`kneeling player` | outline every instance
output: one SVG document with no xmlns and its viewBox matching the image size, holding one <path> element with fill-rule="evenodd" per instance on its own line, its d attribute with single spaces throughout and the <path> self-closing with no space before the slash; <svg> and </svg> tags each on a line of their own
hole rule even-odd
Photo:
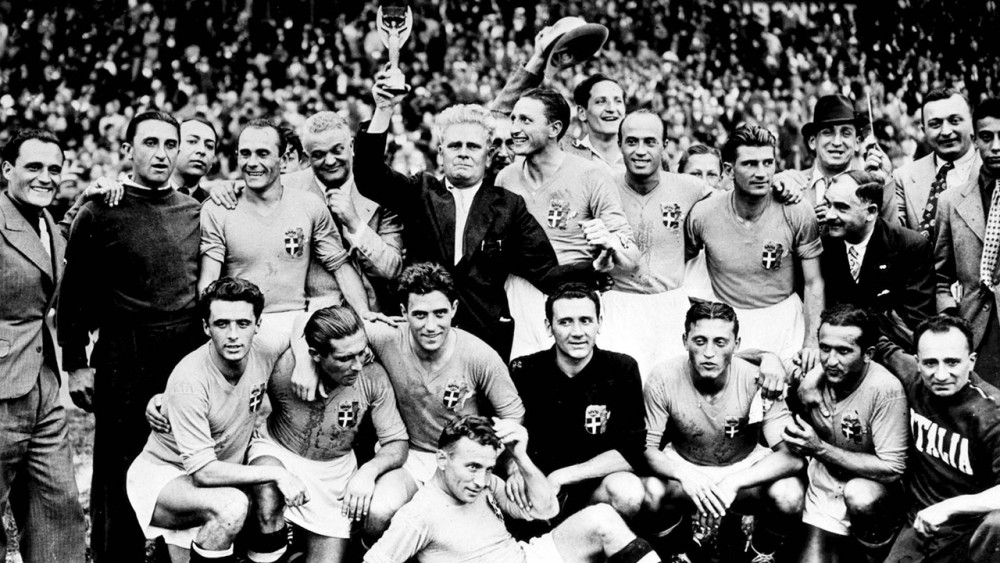
<svg viewBox="0 0 1000 563">
<path fill-rule="evenodd" d="M 758 396 L 758 369 L 740 358 L 732 358 L 738 343 L 738 323 L 734 310 L 728 304 L 703 302 L 692 306 L 686 314 L 684 342 L 689 354 L 661 364 L 653 370 L 644 390 L 647 428 L 646 454 L 653 476 L 646 479 L 646 509 L 666 518 L 667 526 L 658 531 L 664 538 L 693 507 L 700 530 L 695 539 L 708 540 L 701 535 L 713 535 L 722 517 L 731 509 L 745 515 L 754 513 L 758 516 L 750 547 L 757 553 L 757 560 L 766 561 L 782 545 L 783 536 L 800 516 L 804 491 L 802 483 L 795 475 L 803 466 L 802 459 L 790 453 L 780 435 L 791 418 L 782 400 L 766 408 Z M 726 528 L 739 522 L 729 517 L 721 522 Z M 764 437 L 771 448 L 760 445 Z M 665 437 L 668 442 L 665 447 L 660 444 Z"/>
<path fill-rule="evenodd" d="M 604 503 L 590 506 L 574 514 L 549 533 L 525 543 L 515 541 L 504 525 L 505 516 L 520 519 L 551 518 L 559 512 L 555 491 L 544 474 L 534 465 L 527 454 L 528 431 L 514 421 L 495 419 L 493 425 L 485 417 L 470 415 L 454 419 L 443 429 L 435 456 L 437 469 L 433 476 L 395 515 L 389 528 L 364 558 L 365 563 L 401 563 L 414 558 L 418 561 L 475 561 L 481 563 L 568 563 L 600 561 L 619 563 L 653 563 L 661 561 L 645 541 L 636 537 L 613 509 Z M 524 481 L 527 503 L 523 506 L 507 495 L 504 481 L 492 473 L 498 458 L 505 447 L 517 464 Z"/>
<path fill-rule="evenodd" d="M 211 283 L 202 296 L 205 329 L 212 340 L 185 357 L 172 372 L 161 400 L 172 432 L 153 432 L 127 474 L 128 497 L 148 539 L 164 536 L 174 560 L 184 560 L 187 547 L 191 547 L 190 562 L 236 563 L 232 544 L 247 515 L 249 500 L 241 487 L 271 482 L 281 491 L 290 506 L 298 506 L 309 500 L 301 481 L 286 469 L 273 466 L 247 466 L 241 465 L 263 401 L 268 379 L 282 350 L 268 349 L 254 339 L 265 300 L 257 286 L 245 280 L 225 277 Z"/>
<path fill-rule="evenodd" d="M 342 561 L 351 529 L 351 520 L 362 521 L 368 513 L 376 479 L 390 470 L 401 467 L 406 457 L 408 436 L 397 408 L 394 392 L 384 369 L 377 363 L 364 364 L 368 343 L 361 319 L 352 308 L 335 306 L 316 311 L 305 324 L 304 334 L 322 389 L 321 397 L 307 403 L 293 393 L 290 372 L 279 372 L 272 377 L 268 391 L 273 410 L 267 422 L 251 442 L 248 457 L 252 466 L 274 466 L 287 468 L 303 479 L 310 502 L 304 505 L 287 507 L 281 490 L 272 483 L 257 485 L 254 491 L 260 535 L 252 544 L 251 561 L 264 563 L 278 560 L 285 548 L 287 533 L 285 518 L 307 532 L 307 562 L 337 562 Z M 381 447 L 371 460 L 359 467 L 352 448 L 360 421 L 370 409 Z"/>
<path fill-rule="evenodd" d="M 833 401 L 833 416 L 825 417 L 818 408 L 810 409 L 786 428 L 784 441 L 794 453 L 811 458 L 808 468 L 809 484 L 806 495 L 803 520 L 807 525 L 807 541 L 800 560 L 811 562 L 835 561 L 847 546 L 843 541 L 850 532 L 868 553 L 879 561 L 885 556 L 899 519 L 892 514 L 899 500 L 898 481 L 905 468 L 908 433 L 907 405 L 904 391 L 899 381 L 883 367 L 870 360 L 879 334 L 874 319 L 867 313 L 852 306 L 842 305 L 823 311 L 819 331 L 820 362 L 809 379 L 819 379 L 819 390 Z M 799 411 L 794 394 L 788 399 L 793 411 Z"/>
</svg>

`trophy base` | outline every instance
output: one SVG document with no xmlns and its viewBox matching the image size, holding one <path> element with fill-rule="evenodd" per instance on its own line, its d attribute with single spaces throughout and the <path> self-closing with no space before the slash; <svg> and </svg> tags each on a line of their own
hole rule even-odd
<svg viewBox="0 0 1000 563">
<path fill-rule="evenodd" d="M 410 91 L 410 87 L 405 84 L 401 86 L 397 85 L 385 85 L 382 89 L 390 95 L 395 96 L 406 94 Z"/>
</svg>

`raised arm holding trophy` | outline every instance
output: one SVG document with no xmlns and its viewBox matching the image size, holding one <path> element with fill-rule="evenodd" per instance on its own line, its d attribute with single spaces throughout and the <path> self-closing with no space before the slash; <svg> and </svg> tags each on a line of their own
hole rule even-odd
<svg viewBox="0 0 1000 563">
<path fill-rule="evenodd" d="M 397 1 L 391 1 L 378 8 L 377 15 L 377 29 L 382 42 L 388 50 L 389 62 L 387 71 L 389 75 L 384 87 L 390 93 L 396 95 L 406 93 L 410 88 L 405 82 L 405 78 L 399 66 L 400 48 L 410 35 L 413 25 L 412 9 L 404 3 Z"/>
</svg>

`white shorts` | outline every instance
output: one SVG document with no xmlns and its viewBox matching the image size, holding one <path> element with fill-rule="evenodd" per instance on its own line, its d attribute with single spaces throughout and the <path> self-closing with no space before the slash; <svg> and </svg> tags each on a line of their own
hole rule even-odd
<svg viewBox="0 0 1000 563">
<path fill-rule="evenodd" d="M 436 452 L 426 452 L 410 449 L 403 467 L 410 475 L 418 486 L 421 487 L 432 478 L 437 470 Z"/>
<path fill-rule="evenodd" d="M 201 527 L 176 530 L 158 527 L 151 524 L 159 495 L 167 484 L 178 478 L 187 476 L 183 470 L 174 466 L 156 463 L 140 454 L 134 461 L 127 472 L 126 489 L 129 500 L 147 539 L 153 539 L 163 536 L 166 543 L 189 549 Z"/>
<path fill-rule="evenodd" d="M 683 341 L 685 315 L 691 304 L 683 288 L 667 292 L 654 294 L 644 294 L 609 291 L 602 295 L 602 305 L 603 323 L 596 343 L 603 349 L 627 354 L 637 360 L 643 384 L 652 368 L 668 358 L 686 353 Z"/>
<path fill-rule="evenodd" d="M 534 353 L 551 347 L 554 342 L 545 325 L 545 306 L 546 295 L 525 279 L 514 275 L 509 275 L 505 283 L 508 305 L 515 324 L 512 344 L 511 359 Z"/>
<path fill-rule="evenodd" d="M 708 273 L 704 249 L 696 257 L 686 262 L 683 288 L 690 297 L 707 301 L 720 301 L 715 295 L 711 285 L 711 280 Z"/>
<path fill-rule="evenodd" d="M 261 325 L 255 338 L 268 344 L 270 349 L 285 349 L 290 345 L 291 335 L 295 321 L 298 317 L 305 312 L 302 310 L 288 311 L 265 313 L 261 316 Z"/>
<path fill-rule="evenodd" d="M 741 472 L 771 454 L 772 450 L 758 444 L 750 453 L 746 458 L 730 465 L 720 466 L 714 466 L 695 464 L 698 470 L 704 473 L 712 480 L 716 482 L 731 475 Z M 674 461 L 678 461 L 690 464 L 693 463 L 685 459 L 679 454 L 670 442 L 661 450 L 667 457 Z"/>
<path fill-rule="evenodd" d="M 255 433 L 249 445 L 248 458 L 250 462 L 259 457 L 269 456 L 278 459 L 287 470 L 298 477 L 304 484 L 309 501 L 298 507 L 286 507 L 284 514 L 286 519 L 308 531 L 321 536 L 336 538 L 350 538 L 351 521 L 342 515 L 342 503 L 339 499 L 349 480 L 357 470 L 357 461 L 353 451 L 337 459 L 322 461 L 311 460 L 301 457 L 278 444 L 267 434 L 266 427 L 261 427 Z"/>
<path fill-rule="evenodd" d="M 525 555 L 525 559 L 526 563 L 563 563 L 563 560 L 556 547 L 551 532 L 541 536 L 535 537 L 526 542 L 518 542 L 518 543 Z"/>
<path fill-rule="evenodd" d="M 794 293 L 783 301 L 771 306 L 754 309 L 744 309 L 734 308 L 739 322 L 740 349 L 745 350 L 757 349 L 775 353 L 783 360 L 789 359 L 802 349 L 805 332 L 802 300 Z"/>
<path fill-rule="evenodd" d="M 840 480 L 830 474 L 822 463 L 812 459 L 809 463 L 807 471 L 809 480 L 809 484 L 806 493 L 802 520 L 805 523 L 837 535 L 848 535 L 850 531 L 850 522 L 847 515 L 847 510 L 843 495 L 846 482 Z"/>
</svg>

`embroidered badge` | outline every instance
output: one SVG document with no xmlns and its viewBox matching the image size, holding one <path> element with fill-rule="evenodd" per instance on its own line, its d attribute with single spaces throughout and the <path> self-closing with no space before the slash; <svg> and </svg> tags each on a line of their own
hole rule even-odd
<svg viewBox="0 0 1000 563">
<path fill-rule="evenodd" d="M 304 236 L 302 228 L 291 229 L 286 230 L 284 236 L 284 246 L 287 254 L 294 258 L 298 258 L 303 255 L 304 245 Z"/>
<path fill-rule="evenodd" d="M 737 417 L 726 417 L 724 431 L 727 438 L 735 438 L 740 431 L 740 419 Z"/>
<path fill-rule="evenodd" d="M 569 201 L 560 199 L 551 199 L 549 205 L 547 216 L 547 222 L 549 227 L 554 229 L 567 230 L 568 220 L 576 214 L 571 210 Z"/>
<path fill-rule="evenodd" d="M 664 226 L 671 230 L 677 230 L 680 228 L 682 216 L 682 212 L 678 203 L 661 203 L 662 223 L 663 221 Z"/>
<path fill-rule="evenodd" d="M 450 411 L 457 412 L 463 407 L 465 402 L 471 394 L 467 383 L 464 380 L 450 381 L 445 387 L 442 397 L 443 406 Z"/>
<path fill-rule="evenodd" d="M 863 436 L 863 430 L 858 413 L 855 411 L 844 415 L 841 421 L 841 430 L 843 435 L 846 439 L 856 443 L 861 443 Z"/>
<path fill-rule="evenodd" d="M 605 434 L 608 421 L 610 417 L 610 412 L 606 405 L 588 405 L 585 410 L 585 429 L 588 434 L 595 435 Z"/>
<path fill-rule="evenodd" d="M 262 404 L 266 384 L 262 383 L 253 388 L 250 393 L 249 400 L 249 412 L 254 413 L 258 412 Z"/>
<path fill-rule="evenodd" d="M 777 270 L 781 268 L 783 252 L 783 245 L 779 243 L 769 241 L 764 244 L 762 255 L 762 266 L 767 270 Z"/>
<path fill-rule="evenodd" d="M 338 410 L 336 419 L 339 427 L 344 428 L 354 428 L 357 424 L 358 421 L 359 405 L 358 401 L 342 401 L 338 406 Z"/>
</svg>

